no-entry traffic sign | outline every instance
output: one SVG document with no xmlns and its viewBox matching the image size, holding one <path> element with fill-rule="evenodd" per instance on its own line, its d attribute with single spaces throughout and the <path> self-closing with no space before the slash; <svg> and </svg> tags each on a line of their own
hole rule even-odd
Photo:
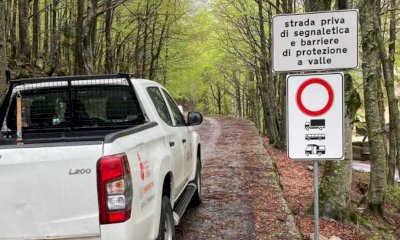
<svg viewBox="0 0 400 240">
<path fill-rule="evenodd" d="M 288 158 L 297 160 L 330 159 L 338 160 L 343 158 L 344 154 L 344 125 L 343 120 L 344 118 L 343 73 L 328 73 L 326 74 L 288 75 L 287 80 L 287 136 Z"/>
<path fill-rule="evenodd" d="M 358 67 L 358 11 L 354 9 L 347 10 L 324 12 L 312 12 L 300 14 L 287 14 L 277 15 L 273 17 L 273 54 L 272 58 L 274 71 L 279 72 L 302 71 L 306 70 L 349 69 Z"/>
<path fill-rule="evenodd" d="M 300 110 L 301 111 L 305 114 L 316 117 L 325 114 L 331 107 L 333 103 L 334 97 L 334 95 L 332 87 L 325 80 L 318 78 L 310 78 L 301 84 L 296 94 L 296 102 Z M 325 105 L 321 108 L 317 110 L 312 110 L 308 108 L 307 108 L 303 102 L 303 98 L 302 98 L 304 90 L 309 86 L 312 84 L 318 84 L 324 87 L 328 94 L 328 99 Z"/>
</svg>

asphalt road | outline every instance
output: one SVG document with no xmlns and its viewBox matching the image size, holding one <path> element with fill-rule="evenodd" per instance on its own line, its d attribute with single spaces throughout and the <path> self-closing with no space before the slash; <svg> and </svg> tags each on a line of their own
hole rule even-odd
<svg viewBox="0 0 400 240">
<path fill-rule="evenodd" d="M 353 162 L 352 165 L 353 165 L 353 169 L 357 171 L 364 172 L 370 172 L 371 167 L 370 164 L 366 163 L 357 162 Z M 400 182 L 400 179 L 398 178 L 399 174 L 398 176 L 398 172 L 396 169 L 395 177 L 395 181 Z"/>
</svg>

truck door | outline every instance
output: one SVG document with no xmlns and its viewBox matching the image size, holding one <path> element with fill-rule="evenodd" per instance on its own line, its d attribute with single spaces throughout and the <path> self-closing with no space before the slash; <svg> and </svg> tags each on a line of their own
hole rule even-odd
<svg viewBox="0 0 400 240">
<path fill-rule="evenodd" d="M 174 164 L 173 168 L 174 172 L 174 184 L 172 193 L 175 198 L 183 189 L 187 180 L 185 173 L 184 145 L 182 141 L 182 138 L 179 127 L 175 126 L 175 122 L 172 117 L 168 106 L 159 88 L 157 87 L 148 87 L 147 91 L 162 121 L 159 123 L 162 125 L 166 135 L 166 144 L 170 147 L 173 159 Z"/>
<path fill-rule="evenodd" d="M 183 154 L 184 158 L 184 165 L 185 171 L 184 175 L 186 180 L 188 179 L 192 169 L 191 160 L 192 156 L 191 147 L 191 133 L 189 128 L 185 125 L 185 121 L 183 116 L 177 105 L 171 96 L 164 90 L 163 91 L 163 92 L 167 101 L 170 107 L 174 123 L 174 127 L 178 128 L 181 139 L 180 139 L 183 145 L 183 150 L 184 150 Z"/>
</svg>

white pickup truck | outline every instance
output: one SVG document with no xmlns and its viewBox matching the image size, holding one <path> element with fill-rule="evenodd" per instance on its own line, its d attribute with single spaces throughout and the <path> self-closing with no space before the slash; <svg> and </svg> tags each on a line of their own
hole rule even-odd
<svg viewBox="0 0 400 240">
<path fill-rule="evenodd" d="M 161 239 L 175 239 L 175 228 L 188 205 L 198 205 L 201 200 L 201 180 L 200 143 L 199 136 L 190 126 L 202 123 L 201 113 L 189 112 L 186 121 L 176 103 L 162 86 L 150 80 L 131 79 L 129 73 L 115 75 L 58 77 L 49 78 L 12 80 L 6 96 L 0 109 L 0 121 L 3 122 L 0 139 L 0 181 L 2 186 L 0 196 L 0 239 L 130 240 Z"/>
</svg>

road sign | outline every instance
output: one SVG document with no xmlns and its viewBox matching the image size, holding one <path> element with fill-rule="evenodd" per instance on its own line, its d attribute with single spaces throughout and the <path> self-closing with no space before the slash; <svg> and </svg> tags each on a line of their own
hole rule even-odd
<svg viewBox="0 0 400 240">
<path fill-rule="evenodd" d="M 273 64 L 273 70 L 276 72 L 284 72 L 310 70 L 345 69 L 358 68 L 358 10 L 341 10 L 343 11 L 319 12 L 312 12 L 301 14 L 277 15 L 273 17 L 273 54 L 272 58 Z"/>
<path fill-rule="evenodd" d="M 287 136 L 288 158 L 298 160 L 317 160 L 330 159 L 335 160 L 342 159 L 344 155 L 344 93 L 343 89 L 344 85 L 344 80 L 343 73 L 323 73 L 319 74 L 297 75 L 287 75 Z"/>
</svg>

